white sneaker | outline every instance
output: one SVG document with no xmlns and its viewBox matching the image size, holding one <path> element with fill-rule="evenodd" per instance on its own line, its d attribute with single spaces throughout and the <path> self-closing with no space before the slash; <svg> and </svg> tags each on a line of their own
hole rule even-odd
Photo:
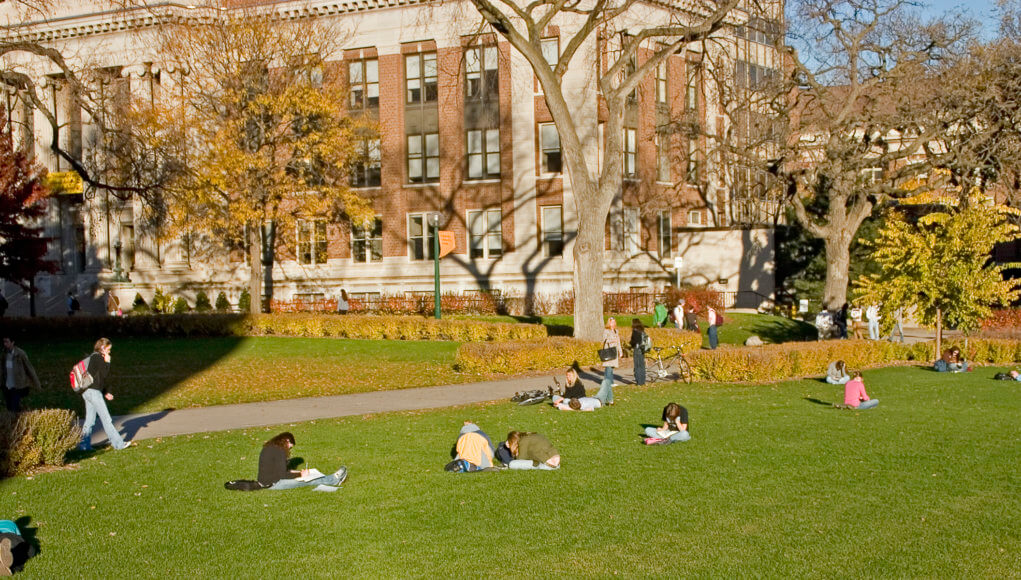
<svg viewBox="0 0 1021 580">
<path fill-rule="evenodd" d="M 345 466 L 341 466 L 334 474 L 338 479 L 337 485 L 339 485 L 345 481 L 347 476 L 347 469 Z"/>
</svg>

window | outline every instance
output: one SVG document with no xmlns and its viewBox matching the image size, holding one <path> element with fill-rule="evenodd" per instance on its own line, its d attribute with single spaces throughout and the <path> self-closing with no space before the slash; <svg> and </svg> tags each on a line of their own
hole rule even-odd
<svg viewBox="0 0 1021 580">
<path fill-rule="evenodd" d="M 657 155 L 657 181 L 666 183 L 671 181 L 671 177 L 669 151 L 670 135 L 665 133 L 656 133 L 655 140 Z"/>
<path fill-rule="evenodd" d="M 540 143 L 540 169 L 541 173 L 561 173 L 562 169 L 561 146 L 558 131 L 553 123 L 545 123 L 539 125 Z"/>
<path fill-rule="evenodd" d="M 623 160 L 624 164 L 623 174 L 625 178 L 634 178 L 636 175 L 637 146 L 636 141 L 636 129 L 630 128 L 625 128 L 624 133 Z"/>
<path fill-rule="evenodd" d="M 350 106 L 351 110 L 363 110 L 369 108 L 378 108 L 379 102 L 378 59 L 370 59 L 349 63 L 349 76 Z"/>
<path fill-rule="evenodd" d="M 698 143 L 697 139 L 689 139 L 688 144 L 688 152 L 686 168 L 686 180 L 690 183 L 697 183 L 699 179 L 698 156 Z"/>
<path fill-rule="evenodd" d="M 426 53 L 422 54 L 413 54 L 405 56 L 406 80 L 406 103 L 421 103 L 437 101 L 437 62 L 435 53 Z"/>
<path fill-rule="evenodd" d="M 498 88 L 499 84 L 498 69 L 498 52 L 495 46 L 480 48 L 471 48 L 466 51 L 465 56 L 466 82 L 466 99 L 470 100 L 475 99 L 489 100 L 498 99 Z"/>
<path fill-rule="evenodd" d="M 689 112 L 696 112 L 698 105 L 698 69 L 695 64 L 688 62 L 688 74 L 685 92 L 685 109 Z"/>
<path fill-rule="evenodd" d="M 427 215 L 421 213 L 417 214 L 409 214 L 408 219 L 409 258 L 412 260 L 431 260 L 433 256 L 433 250 L 435 234 L 434 229 L 428 223 Z"/>
<path fill-rule="evenodd" d="M 543 57 L 551 69 L 555 69 L 559 59 L 559 38 L 545 38 L 540 40 L 540 49 Z"/>
<path fill-rule="evenodd" d="M 671 213 L 669 210 L 659 211 L 658 220 L 659 252 L 660 258 L 667 258 L 671 256 L 672 250 L 672 236 Z"/>
<path fill-rule="evenodd" d="M 660 104 L 667 104 L 667 63 L 665 60 L 656 67 L 656 102 Z"/>
<path fill-rule="evenodd" d="M 325 264 L 327 260 L 327 250 L 326 221 L 322 219 L 306 220 L 300 218 L 297 222 L 297 259 L 300 264 L 307 265 Z"/>
<path fill-rule="evenodd" d="M 546 206 L 541 208 L 541 237 L 544 257 L 563 256 L 564 243 L 562 214 L 562 210 L 561 206 Z"/>
<path fill-rule="evenodd" d="M 408 135 L 407 153 L 408 171 L 409 182 L 416 183 L 439 182 L 439 156 L 438 133 L 430 133 L 423 135 Z"/>
<path fill-rule="evenodd" d="M 703 215 L 701 210 L 689 210 L 687 216 L 687 221 L 689 226 L 703 226 Z"/>
<path fill-rule="evenodd" d="M 352 259 L 356 262 L 378 262 L 382 261 L 382 219 L 378 215 L 374 220 L 372 226 L 366 227 L 352 226 Z"/>
<path fill-rule="evenodd" d="M 640 250 L 639 210 L 635 207 L 624 207 L 622 215 L 623 224 L 622 231 L 622 243 L 621 247 L 627 256 L 632 256 L 638 254 Z"/>
<path fill-rule="evenodd" d="M 778 22 L 758 17 L 751 17 L 744 25 L 735 27 L 735 36 L 757 43 L 770 45 L 774 43 L 780 32 L 780 26 Z"/>
<path fill-rule="evenodd" d="M 469 250 L 471 258 L 499 258 L 502 254 L 502 212 L 498 208 L 488 210 L 473 210 L 468 212 Z"/>
<path fill-rule="evenodd" d="M 874 185 L 882 180 L 883 172 L 882 168 L 868 168 L 861 171 L 861 175 L 862 183 L 866 185 Z"/>
<path fill-rule="evenodd" d="M 756 89 L 761 87 L 765 83 L 769 82 L 779 73 L 774 69 L 748 62 L 738 60 L 735 64 L 735 85 L 742 88 Z"/>
<path fill-rule="evenodd" d="M 380 139 L 362 139 L 357 147 L 358 155 L 352 166 L 351 177 L 351 186 L 356 188 L 365 187 L 379 187 L 381 183 L 381 166 Z"/>
<path fill-rule="evenodd" d="M 487 129 L 485 130 L 468 130 L 467 135 L 467 145 L 468 179 L 491 179 L 500 177 L 500 164 L 499 129 Z"/>
</svg>

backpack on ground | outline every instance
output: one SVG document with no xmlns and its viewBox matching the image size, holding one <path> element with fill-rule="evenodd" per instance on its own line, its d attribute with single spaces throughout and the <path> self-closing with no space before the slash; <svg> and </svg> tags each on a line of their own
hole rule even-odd
<svg viewBox="0 0 1021 580">
<path fill-rule="evenodd" d="M 233 480 L 225 482 L 224 486 L 226 490 L 245 491 L 254 491 L 264 489 L 264 486 L 257 480 L 243 480 Z"/>
<path fill-rule="evenodd" d="M 72 390 L 76 393 L 81 393 L 92 385 L 94 381 L 92 375 L 88 372 L 88 368 L 91 355 L 73 365 L 69 376 Z"/>
</svg>

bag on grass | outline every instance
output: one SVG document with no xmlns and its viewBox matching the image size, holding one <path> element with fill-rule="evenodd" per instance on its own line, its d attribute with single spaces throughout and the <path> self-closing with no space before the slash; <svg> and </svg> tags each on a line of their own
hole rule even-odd
<svg viewBox="0 0 1021 580">
<path fill-rule="evenodd" d="M 94 380 L 92 376 L 88 371 L 89 362 L 91 355 L 73 365 L 69 376 L 71 387 L 75 393 L 80 393 L 87 389 L 93 384 Z"/>
<path fill-rule="evenodd" d="M 264 489 L 264 486 L 257 480 L 243 480 L 233 480 L 225 482 L 224 487 L 229 490 L 242 491 L 254 491 Z"/>
</svg>

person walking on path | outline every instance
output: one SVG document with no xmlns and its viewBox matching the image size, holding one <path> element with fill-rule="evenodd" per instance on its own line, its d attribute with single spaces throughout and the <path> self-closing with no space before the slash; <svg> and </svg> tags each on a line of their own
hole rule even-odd
<svg viewBox="0 0 1021 580">
<path fill-rule="evenodd" d="M 634 380 L 636 385 L 644 385 L 646 381 L 645 349 L 647 342 L 647 335 L 643 325 L 639 318 L 633 318 L 632 323 L 632 332 L 630 340 L 630 344 L 633 354 L 633 370 Z"/>
<path fill-rule="evenodd" d="M 880 340 L 880 329 L 879 322 L 881 319 L 879 305 L 875 304 L 871 304 L 867 307 L 865 315 L 867 322 L 867 326 L 870 340 Z"/>
<path fill-rule="evenodd" d="M 894 325 L 890 332 L 888 340 L 893 343 L 895 334 L 899 335 L 900 342 L 903 343 L 905 342 L 903 327 L 903 308 L 897 308 L 894 313 Z"/>
<path fill-rule="evenodd" d="M 719 322 L 717 311 L 711 306 L 707 306 L 707 323 L 708 325 L 707 332 L 709 344 L 709 348 L 714 351 L 718 346 L 718 336 L 717 332 L 718 320 Z"/>
<path fill-rule="evenodd" d="M 0 368 L 0 385 L 3 389 L 5 403 L 8 410 L 13 413 L 18 413 L 21 409 L 21 401 L 29 392 L 31 388 L 40 389 L 40 382 L 36 373 L 27 356 L 23 350 L 15 346 L 14 341 L 8 337 L 4 337 L 2 341 L 3 347 L 3 364 Z"/>
<path fill-rule="evenodd" d="M 604 377 L 599 390 L 595 396 L 605 405 L 613 405 L 613 395 L 614 369 L 619 366 L 622 354 L 622 349 L 620 337 L 617 331 L 617 327 L 615 319 L 611 316 L 608 320 L 604 332 L 602 343 L 602 348 L 613 348 L 616 352 L 616 357 L 602 362 L 604 369 Z"/>
<path fill-rule="evenodd" d="M 660 328 L 664 327 L 669 317 L 668 311 L 665 305 L 661 302 L 656 302 L 654 309 L 654 324 Z"/>
<path fill-rule="evenodd" d="M 91 450 L 91 436 L 98 415 L 108 438 L 113 448 L 119 450 L 129 447 L 132 443 L 124 441 L 114 425 L 106 405 L 106 401 L 113 400 L 113 395 L 108 392 L 107 383 L 110 367 L 112 344 L 108 338 L 101 338 L 95 343 L 93 354 L 89 357 L 87 369 L 93 380 L 91 386 L 83 391 L 81 395 L 85 404 L 85 419 L 82 429 L 82 441 L 78 449 L 85 451 Z"/>
</svg>

